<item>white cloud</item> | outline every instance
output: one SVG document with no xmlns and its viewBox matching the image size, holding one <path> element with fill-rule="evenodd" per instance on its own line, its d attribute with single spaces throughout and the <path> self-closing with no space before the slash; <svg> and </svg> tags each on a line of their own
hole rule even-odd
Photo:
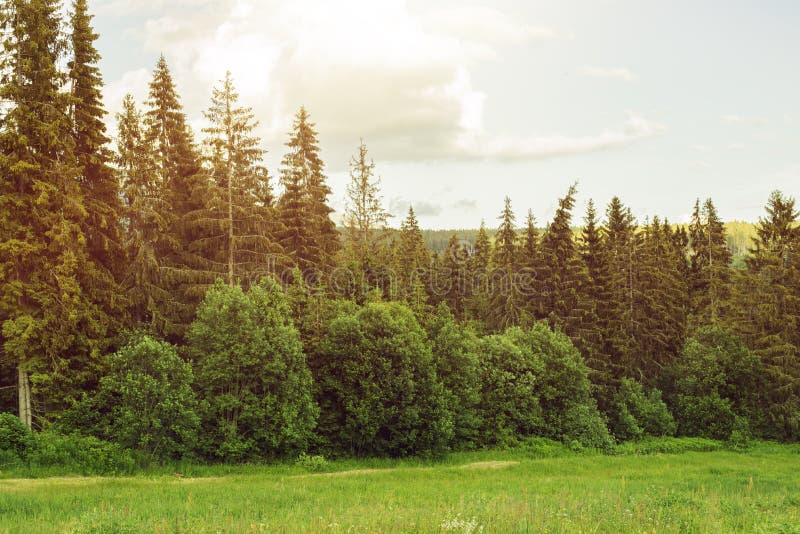
<svg viewBox="0 0 800 534">
<path fill-rule="evenodd" d="M 574 154 L 604 150 L 625 146 L 637 141 L 659 135 L 666 130 L 666 126 L 629 112 L 627 121 L 619 127 L 605 130 L 598 134 L 580 137 L 556 135 L 550 136 L 534 136 L 526 138 L 499 137 L 486 134 L 474 134 L 462 137 L 457 144 L 462 157 L 491 158 L 507 160 L 524 159 L 542 159 Z"/>
<path fill-rule="evenodd" d="M 109 84 L 108 108 L 115 113 L 125 92 L 138 92 L 161 51 L 165 54 L 194 129 L 201 127 L 201 111 L 207 107 L 212 86 L 230 69 L 244 103 L 252 106 L 261 123 L 259 132 L 269 150 L 280 153 L 296 109 L 305 104 L 316 124 L 331 172 L 343 168 L 362 137 L 383 161 L 492 158 L 501 159 L 537 159 L 619 147 L 663 132 L 664 126 L 632 113 L 624 124 L 588 136 L 541 135 L 521 137 L 498 136 L 484 128 L 484 104 L 488 95 L 475 86 L 470 69 L 478 62 L 500 58 L 506 49 L 566 37 L 556 30 L 540 26 L 490 7 L 452 5 L 446 8 L 413 8 L 401 0 L 343 0 L 336 2 L 257 0 L 172 0 L 111 0 L 102 7 L 143 18 L 138 37 L 153 54 L 153 64 L 132 71 Z M 631 80 L 636 76 L 624 69 L 609 69 L 613 76 Z"/>
<path fill-rule="evenodd" d="M 578 73 L 584 76 L 590 77 L 601 78 L 615 79 L 627 82 L 633 82 L 638 80 L 638 76 L 626 68 L 617 67 L 613 68 L 590 66 L 584 66 L 578 69 Z"/>
</svg>

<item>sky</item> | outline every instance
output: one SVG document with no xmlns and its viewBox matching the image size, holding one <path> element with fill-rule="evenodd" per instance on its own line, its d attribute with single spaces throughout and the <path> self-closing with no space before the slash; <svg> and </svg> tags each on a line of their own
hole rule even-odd
<svg viewBox="0 0 800 534">
<path fill-rule="evenodd" d="M 350 159 L 363 139 L 380 178 L 384 201 L 397 227 L 411 204 L 425 228 L 476 228 L 482 220 L 496 227 L 505 196 L 509 196 L 521 227 L 530 208 L 541 226 L 553 215 L 558 198 L 576 181 L 579 193 L 574 222 L 580 223 L 590 197 L 601 208 L 618 195 L 641 221 L 654 215 L 687 222 L 696 198 L 712 198 L 723 219 L 757 221 L 772 190 L 779 189 L 793 197 L 800 197 L 800 3 L 793 0 L 503 0 L 475 2 L 440 0 L 96 0 L 89 3 L 97 33 L 111 131 L 125 93 L 143 103 L 158 56 L 165 54 L 191 125 L 199 135 L 212 90 L 230 69 L 243 104 L 254 108 L 274 183 L 295 112 L 304 105 L 316 126 L 336 211 L 343 211 Z"/>
</svg>

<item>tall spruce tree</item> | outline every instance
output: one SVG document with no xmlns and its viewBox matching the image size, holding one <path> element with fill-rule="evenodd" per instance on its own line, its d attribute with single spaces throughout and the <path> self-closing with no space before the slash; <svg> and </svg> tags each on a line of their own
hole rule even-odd
<svg viewBox="0 0 800 534">
<path fill-rule="evenodd" d="M 456 234 L 452 234 L 445 249 L 442 264 L 442 275 L 444 286 L 444 301 L 454 316 L 458 319 L 464 318 L 465 306 L 465 300 L 468 296 L 469 284 L 468 278 L 469 272 L 467 263 L 469 259 L 469 250 L 467 246 Z"/>
<path fill-rule="evenodd" d="M 610 309 L 604 319 L 604 331 L 603 338 L 611 357 L 613 367 L 617 379 L 624 375 L 635 376 L 633 369 L 635 324 L 634 293 L 638 254 L 641 241 L 636 232 L 636 224 L 629 208 L 625 206 L 618 197 L 613 197 L 606 209 L 606 222 L 603 228 L 603 243 L 606 250 L 609 272 L 608 290 L 611 304 Z"/>
<path fill-rule="evenodd" d="M 389 236 L 386 225 L 391 214 L 383 208 L 380 192 L 380 178 L 375 175 L 375 165 L 373 160 L 368 158 L 368 150 L 363 140 L 359 146 L 357 155 L 352 157 L 350 163 L 350 182 L 347 187 L 347 194 L 344 218 L 346 237 L 345 260 L 352 271 L 351 273 L 361 294 L 359 298 L 363 299 L 364 293 L 373 288 L 382 286 L 381 279 L 375 271 L 379 261 L 386 260 L 385 240 Z"/>
<path fill-rule="evenodd" d="M 97 64 L 101 58 L 94 45 L 98 36 L 93 30 L 86 0 L 74 0 L 71 18 L 72 32 L 71 36 L 72 58 L 68 65 L 72 96 L 71 113 L 76 158 L 81 169 L 80 184 L 87 215 L 81 227 L 86 237 L 88 253 L 95 269 L 91 275 L 97 298 L 102 300 L 110 313 L 118 314 L 120 307 L 115 301 L 119 292 L 116 283 L 123 269 L 120 186 L 117 177 L 109 164 L 114 155 L 109 148 L 104 120 L 106 113 L 102 101 L 103 81 Z"/>
<path fill-rule="evenodd" d="M 400 228 L 396 261 L 396 267 L 398 294 L 416 313 L 421 313 L 427 310 L 428 298 L 427 290 L 431 265 L 431 257 L 422 235 L 413 207 L 409 207 L 408 213 Z"/>
<path fill-rule="evenodd" d="M 466 315 L 469 320 L 476 322 L 476 326 L 484 328 L 487 321 L 489 311 L 491 254 L 491 242 L 484 221 L 482 221 L 473 246 L 473 252 L 468 261 L 468 279 Z"/>
<path fill-rule="evenodd" d="M 87 215 L 80 184 L 81 169 L 75 156 L 75 139 L 69 114 L 72 97 L 65 89 L 66 75 L 58 69 L 68 45 L 60 32 L 59 3 L 53 0 L 12 0 L 4 5 L 0 15 L 3 54 L 0 58 L 0 98 L 4 103 L 4 115 L 0 124 L 0 239 L 0 316 L 4 354 L 15 362 L 18 373 L 19 416 L 28 427 L 32 425 L 34 408 L 42 415 L 69 402 L 76 391 L 72 366 L 84 370 L 106 328 L 101 309 L 91 298 L 84 269 L 91 265 L 83 229 Z M 35 406 L 31 397 L 38 392 L 40 402 Z"/>
<path fill-rule="evenodd" d="M 509 327 L 518 325 L 523 305 L 521 296 L 518 290 L 516 277 L 517 271 L 518 245 L 518 238 L 515 227 L 515 217 L 511 205 L 511 198 L 505 197 L 504 208 L 499 218 L 501 222 L 496 235 L 493 253 L 489 318 L 492 328 L 497 331 L 503 331 Z"/>
<path fill-rule="evenodd" d="M 580 254 L 587 269 L 590 283 L 587 289 L 587 296 L 596 321 L 589 332 L 596 346 L 596 350 L 587 355 L 587 364 L 591 370 L 590 377 L 596 389 L 596 397 L 602 410 L 608 409 L 616 386 L 615 376 L 620 375 L 619 370 L 614 368 L 613 347 L 610 342 L 608 334 L 609 319 L 613 308 L 610 287 L 611 276 L 608 253 L 593 200 L 589 199 L 586 215 L 578 246 Z"/>
<path fill-rule="evenodd" d="M 754 245 L 746 259 L 747 270 L 739 276 L 737 285 L 734 327 L 762 360 L 769 386 L 763 393 L 761 404 L 768 422 L 767 436 L 779 439 L 796 440 L 800 437 L 800 225 L 800 214 L 795 206 L 795 200 L 777 191 L 770 195 L 766 208 L 767 214 L 759 220 Z"/>
<path fill-rule="evenodd" d="M 592 341 L 590 329 L 594 321 L 591 316 L 592 312 L 587 295 L 589 283 L 588 273 L 582 261 L 576 245 L 571 226 L 572 210 L 574 206 L 577 187 L 574 183 L 560 200 L 553 220 L 549 225 L 543 237 L 541 245 L 543 257 L 542 281 L 546 295 L 545 299 L 545 310 L 548 314 L 548 319 L 552 326 L 558 326 L 583 348 Z"/>
<path fill-rule="evenodd" d="M 529 209 L 521 245 L 518 250 L 518 273 L 517 280 L 518 288 L 522 294 L 522 301 L 524 317 L 522 322 L 530 322 L 545 318 L 541 278 L 542 273 L 542 263 L 539 231 L 536 226 L 536 222 L 533 212 Z"/>
<path fill-rule="evenodd" d="M 338 232 L 330 216 L 333 210 L 328 204 L 328 198 L 331 193 L 323 171 L 324 164 L 320 158 L 317 134 L 305 108 L 301 107 L 295 117 L 289 141 L 285 144 L 289 150 L 283 159 L 280 179 L 284 192 L 278 203 L 278 211 L 283 227 L 280 237 L 280 242 L 291 263 L 303 270 L 318 270 L 324 273 L 330 271 L 334 263 L 334 259 L 340 247 Z"/>
<path fill-rule="evenodd" d="M 155 172 L 155 153 L 145 134 L 142 117 L 131 95 L 125 95 L 122 112 L 117 114 L 118 128 L 116 166 L 122 188 L 123 207 L 122 216 L 124 231 L 125 269 L 121 283 L 129 308 L 132 324 L 157 332 L 170 331 L 169 326 L 174 310 L 172 295 L 164 281 L 162 273 L 168 252 L 171 248 L 170 225 L 172 214 L 166 195 L 166 188 Z"/>
<path fill-rule="evenodd" d="M 719 218 L 712 200 L 708 198 L 700 208 L 699 198 L 696 202 L 690 225 L 691 251 L 690 260 L 691 272 L 692 314 L 691 321 L 693 328 L 708 325 L 713 326 L 718 325 L 725 314 L 730 298 L 730 265 L 732 257 L 728 247 L 724 225 Z"/>
<path fill-rule="evenodd" d="M 215 274 L 195 242 L 204 235 L 202 226 L 196 223 L 193 214 L 204 207 L 208 194 L 208 175 L 201 169 L 199 157 L 172 76 L 163 54 L 157 63 L 150 85 L 144 121 L 146 142 L 153 150 L 154 171 L 164 193 L 165 209 L 161 214 L 168 226 L 168 239 L 161 241 L 166 247 L 155 252 L 163 258 L 161 270 L 162 286 L 173 295 L 172 313 L 161 334 L 180 337 L 188 326 L 201 299 L 214 280 Z"/>
<path fill-rule="evenodd" d="M 258 125 L 251 108 L 239 106 L 239 95 L 234 86 L 231 75 L 228 71 L 220 87 L 213 89 L 211 105 L 204 115 L 211 125 L 203 130 L 207 137 L 204 142 L 207 149 L 206 166 L 212 178 L 205 207 L 186 216 L 201 227 L 202 237 L 195 242 L 195 250 L 209 260 L 209 268 L 224 276 L 229 285 L 238 284 L 248 288 L 270 266 L 270 255 L 277 254 L 279 250 L 273 238 L 272 196 L 267 169 L 261 164 L 265 151 L 260 146 L 260 139 L 252 133 Z"/>
</svg>

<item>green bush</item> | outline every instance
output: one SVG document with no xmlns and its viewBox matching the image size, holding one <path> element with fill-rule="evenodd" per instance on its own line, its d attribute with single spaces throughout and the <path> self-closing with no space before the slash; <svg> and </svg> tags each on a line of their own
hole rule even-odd
<svg viewBox="0 0 800 534">
<path fill-rule="evenodd" d="M 60 472 L 84 475 L 116 475 L 131 474 L 135 470 L 136 464 L 131 451 L 123 448 L 119 444 L 107 442 L 91 436 L 82 436 L 77 434 L 63 435 L 48 431 L 35 434 L 35 447 L 29 457 L 30 465 L 34 467 L 55 468 Z"/>
<path fill-rule="evenodd" d="M 677 362 L 663 373 L 662 381 L 665 398 L 676 420 L 678 433 L 687 436 L 695 436 L 726 440 L 730 437 L 738 418 L 751 422 L 761 417 L 758 411 L 756 394 L 762 370 L 758 357 L 748 350 L 738 338 L 727 331 L 716 327 L 706 327 L 698 330 L 692 338 L 688 339 Z"/>
<path fill-rule="evenodd" d="M 591 394 L 588 368 L 583 357 L 567 335 L 559 331 L 553 331 L 545 323 L 537 323 L 529 329 L 511 328 L 503 335 L 527 354 L 526 359 L 537 362 L 538 373 L 534 375 L 534 391 L 540 403 L 543 425 L 537 432 L 552 439 L 576 440 L 586 447 L 605 448 L 614 444 L 613 440 Z"/>
<path fill-rule="evenodd" d="M 437 379 L 435 363 L 426 334 L 409 308 L 399 303 L 369 303 L 354 314 L 345 312 L 332 321 L 315 354 L 310 359 L 318 387 L 317 396 L 321 411 L 318 429 L 326 452 L 358 456 L 398 456 L 439 454 L 446 450 L 453 434 L 452 418 L 445 389 Z"/>
<path fill-rule="evenodd" d="M 6 458 L 6 462 L 11 460 L 9 455 L 13 455 L 20 459 L 25 459 L 29 452 L 35 443 L 31 432 L 21 421 L 16 415 L 9 413 L 0 413 L 0 450 Z M 4 462 L 1 458 L 0 462 Z"/>
<path fill-rule="evenodd" d="M 88 396 L 61 417 L 56 427 L 61 434 L 82 433 L 117 443 L 123 447 L 136 451 L 149 460 L 177 459 L 188 453 L 195 442 L 198 424 L 197 403 L 192 387 L 193 377 L 191 366 L 178 356 L 175 346 L 135 332 L 122 348 L 108 358 L 109 373 L 100 379 L 99 388 L 94 395 Z"/>
<path fill-rule="evenodd" d="M 202 425 L 199 440 L 199 452 L 209 459 L 228 461 L 243 461 L 295 456 L 308 448 L 318 413 L 313 397 L 311 374 L 302 349 L 299 333 L 293 325 L 284 293 L 272 279 L 265 279 L 245 292 L 239 286 L 232 287 L 219 282 L 208 291 L 187 334 L 188 352 L 194 361 L 196 388 L 201 399 L 200 410 Z"/>
<path fill-rule="evenodd" d="M 478 339 L 471 331 L 456 321 L 446 304 L 442 303 L 433 317 L 428 326 L 437 374 L 445 389 L 448 408 L 452 413 L 454 430 L 451 446 L 456 449 L 474 449 L 479 442 L 479 435 L 481 423 L 478 407 L 481 400 L 480 381 L 480 358 L 478 354 Z"/>
<path fill-rule="evenodd" d="M 614 435 L 620 441 L 639 439 L 646 435 L 651 436 L 671 436 L 675 434 L 676 424 L 666 405 L 662 400 L 660 391 L 654 388 L 645 393 L 641 384 L 633 379 L 623 378 L 619 389 L 613 398 L 612 407 L 611 424 Z"/>
<path fill-rule="evenodd" d="M 543 362 L 518 346 L 505 335 L 491 335 L 482 338 L 478 347 L 481 355 L 481 402 L 479 406 L 479 413 L 482 422 L 481 431 L 481 446 L 515 446 L 526 437 L 540 435 L 545 425 L 545 421 L 539 398 L 540 392 L 537 381 L 544 373 Z"/>
<path fill-rule="evenodd" d="M 321 472 L 326 470 L 329 464 L 323 455 L 309 455 L 304 452 L 298 458 L 295 463 L 298 466 L 310 472 Z"/>
</svg>

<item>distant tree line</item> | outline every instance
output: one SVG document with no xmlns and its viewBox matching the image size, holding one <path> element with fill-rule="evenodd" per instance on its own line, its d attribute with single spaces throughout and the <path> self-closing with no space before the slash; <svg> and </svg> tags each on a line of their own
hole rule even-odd
<svg viewBox="0 0 800 534">
<path fill-rule="evenodd" d="M 649 435 L 684 435 L 731 439 L 800 439 L 800 227 L 794 198 L 773 192 L 741 264 L 735 269 L 727 232 L 711 199 L 696 203 L 690 225 L 675 225 L 656 216 L 639 222 L 617 196 L 601 214 L 591 201 L 578 232 L 574 220 L 576 186 L 569 187 L 548 224 L 539 227 L 532 213 L 519 225 L 508 197 L 492 234 L 484 223 L 470 239 L 451 234 L 441 251 L 427 245 L 412 207 L 397 230 L 388 228 L 374 164 L 363 141 L 352 158 L 344 227 L 333 224 L 326 176 L 314 125 L 304 107 L 295 115 L 274 191 L 252 110 L 241 103 L 229 73 L 212 92 L 201 143 L 194 140 L 164 56 L 157 63 L 143 109 L 129 95 L 117 115 L 118 135 L 113 150 L 105 129 L 99 57 L 85 0 L 74 0 L 65 34 L 57 0 L 8 0 L 1 9 L 2 51 L 0 77 L 0 410 L 17 413 L 23 426 L 108 440 L 152 459 L 192 456 L 209 461 L 241 461 L 295 456 L 310 449 L 334 456 L 436 454 L 448 450 L 512 444 L 533 435 L 594 447 Z"/>
</svg>

